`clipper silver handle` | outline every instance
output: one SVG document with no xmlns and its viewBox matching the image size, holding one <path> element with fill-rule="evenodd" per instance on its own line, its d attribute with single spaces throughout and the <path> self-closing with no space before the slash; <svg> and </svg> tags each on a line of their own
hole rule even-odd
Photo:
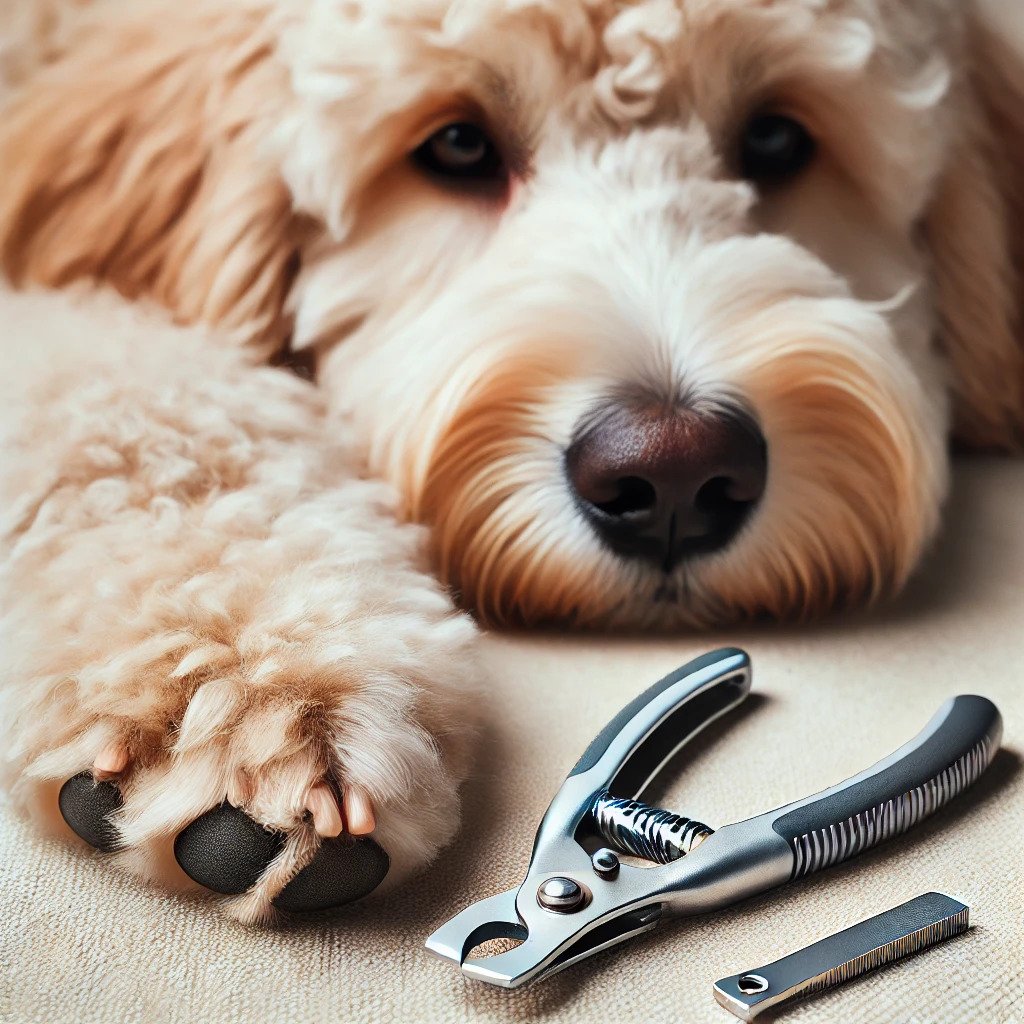
<svg viewBox="0 0 1024 1024">
<path fill-rule="evenodd" d="M 722 828 L 705 838 L 691 854 L 677 859 L 667 867 L 661 890 L 665 912 L 686 915 L 714 910 L 836 864 L 904 832 L 945 805 L 981 776 L 998 750 L 1003 726 L 998 709 L 986 698 L 968 695 L 948 700 L 918 736 L 878 763 L 844 782 L 802 800 Z M 612 831 L 608 839 L 623 850 L 623 833 Z M 634 852 L 642 836 L 626 852 Z M 653 809 L 645 808 L 646 814 L 658 815 Z"/>
<path fill-rule="evenodd" d="M 869 769 L 827 790 L 764 815 L 775 832 L 789 843 L 794 855 L 792 878 L 800 877 L 842 861 L 907 830 L 942 807 L 982 774 L 999 746 L 1003 724 L 997 707 L 986 698 L 965 694 L 947 702 L 917 737 Z M 692 851 L 714 832 L 708 826 L 670 811 L 652 807 L 639 801 L 616 798 L 606 791 L 596 794 L 591 810 L 596 828 L 615 850 L 667 864 Z"/>
</svg>

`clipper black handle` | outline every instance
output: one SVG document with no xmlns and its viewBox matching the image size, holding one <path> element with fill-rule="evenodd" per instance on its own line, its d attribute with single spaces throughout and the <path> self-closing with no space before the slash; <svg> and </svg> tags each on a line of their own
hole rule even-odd
<svg viewBox="0 0 1024 1024">
<path fill-rule="evenodd" d="M 750 658 L 743 650 L 724 647 L 687 663 L 647 689 L 621 710 L 590 744 L 570 773 L 570 778 L 594 771 L 594 791 L 607 788 L 615 797 L 637 797 L 657 772 L 679 749 L 716 718 L 741 702 L 749 692 L 751 680 Z"/>
<path fill-rule="evenodd" d="M 773 812 L 772 829 L 789 843 L 794 855 L 793 879 L 842 862 L 888 839 L 900 835 L 947 804 L 985 771 L 999 747 L 1003 723 L 997 707 L 985 697 L 962 694 L 947 701 L 919 734 L 888 757 L 842 783 Z"/>
</svg>

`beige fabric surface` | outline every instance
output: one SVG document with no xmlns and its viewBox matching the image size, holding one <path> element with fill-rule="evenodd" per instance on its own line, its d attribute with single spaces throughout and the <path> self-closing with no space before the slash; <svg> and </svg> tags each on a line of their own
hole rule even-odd
<svg viewBox="0 0 1024 1024">
<path fill-rule="evenodd" d="M 784 1017 L 795 1022 L 1007 1022 L 1024 1020 L 1022 880 L 1024 701 L 1024 463 L 994 460 L 960 465 L 945 538 L 905 598 L 889 609 L 814 627 L 733 631 L 717 636 L 644 639 L 498 635 L 487 640 L 490 725 L 476 782 L 468 789 L 463 837 L 427 875 L 386 900 L 271 931 L 251 930 L 222 919 L 208 903 L 146 891 L 108 869 L 100 856 L 38 838 L 5 810 L 0 820 L 0 1021 L 186 1022 L 208 1024 L 248 1021 L 650 1021 L 723 1022 L 733 1019 L 712 1001 L 713 980 L 763 963 L 928 889 L 941 889 L 972 904 L 971 933 L 792 1009 Z M 590 739 L 631 696 L 677 664 L 718 643 L 741 643 L 754 657 L 756 699 L 728 720 L 656 798 L 716 826 L 800 797 L 857 772 L 913 735 L 949 694 L 975 691 L 994 698 L 1005 718 L 1004 751 L 976 788 L 916 831 L 842 866 L 714 915 L 673 923 L 526 990 L 508 992 L 464 982 L 458 971 L 424 953 L 425 935 L 464 904 L 518 882 L 527 862 L 536 823 L 558 785 Z"/>
</svg>

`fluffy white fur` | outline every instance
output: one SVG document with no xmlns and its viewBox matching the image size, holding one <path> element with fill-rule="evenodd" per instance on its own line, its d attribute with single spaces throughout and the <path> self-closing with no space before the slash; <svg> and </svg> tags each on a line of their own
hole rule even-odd
<svg viewBox="0 0 1024 1024">
<path fill-rule="evenodd" d="M 1019 448 L 1024 418 L 1024 350 L 1020 341 L 1024 138 L 1024 73 L 1018 54 L 981 6 L 956 0 L 164 0 L 22 3 L 11 21 L 1 69 L 13 91 L 0 126 L 0 262 L 14 283 L 56 286 L 87 278 L 216 335 L 128 325 L 84 344 L 52 297 L 23 299 L 58 338 L 60 357 L 44 358 L 5 415 L 18 441 L 3 475 L 11 521 L 6 572 L 8 747 L 15 792 L 38 809 L 113 736 L 130 744 L 123 858 L 157 872 L 168 836 L 227 793 L 293 836 L 287 857 L 234 912 L 255 919 L 317 842 L 300 816 L 306 790 L 321 777 L 365 786 L 379 810 L 379 838 L 404 869 L 422 865 L 456 828 L 455 788 L 465 772 L 469 627 L 426 573 L 417 528 L 397 525 L 393 514 L 427 523 L 434 570 L 483 621 L 694 627 L 758 617 L 800 617 L 895 592 L 934 536 L 947 483 L 947 438 L 1004 451 Z M 663 574 L 608 552 L 583 522 L 563 481 L 562 456 L 582 416 L 623 388 L 696 408 L 738 399 L 754 410 L 772 451 L 768 490 L 755 516 L 730 548 Z M 515 185 L 499 200 L 445 192 L 410 165 L 407 154 L 442 123 L 481 119 L 510 155 Z M 731 166 L 737 130 L 762 106 L 800 116 L 820 143 L 815 164 L 789 186 L 757 193 Z M 319 389 L 255 365 L 287 349 L 315 357 Z M 355 479 L 362 459 L 399 494 Z M 38 345 L 31 316 L 11 344 Z"/>
</svg>

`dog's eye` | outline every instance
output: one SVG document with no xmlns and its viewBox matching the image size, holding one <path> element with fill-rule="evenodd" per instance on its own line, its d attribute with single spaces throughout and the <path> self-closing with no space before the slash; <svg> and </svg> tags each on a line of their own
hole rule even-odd
<svg viewBox="0 0 1024 1024">
<path fill-rule="evenodd" d="M 504 181 L 506 173 L 504 163 L 497 148 L 482 128 L 470 122 L 455 122 L 447 125 L 435 132 L 413 152 L 412 157 L 415 164 L 433 176 L 458 184 L 490 184 Z"/>
<path fill-rule="evenodd" d="M 754 182 L 778 183 L 796 175 L 808 165 L 815 153 L 815 141 L 805 127 L 793 118 L 781 114 L 764 113 L 753 116 L 745 127 L 740 147 L 740 167 L 744 177 Z"/>
</svg>

